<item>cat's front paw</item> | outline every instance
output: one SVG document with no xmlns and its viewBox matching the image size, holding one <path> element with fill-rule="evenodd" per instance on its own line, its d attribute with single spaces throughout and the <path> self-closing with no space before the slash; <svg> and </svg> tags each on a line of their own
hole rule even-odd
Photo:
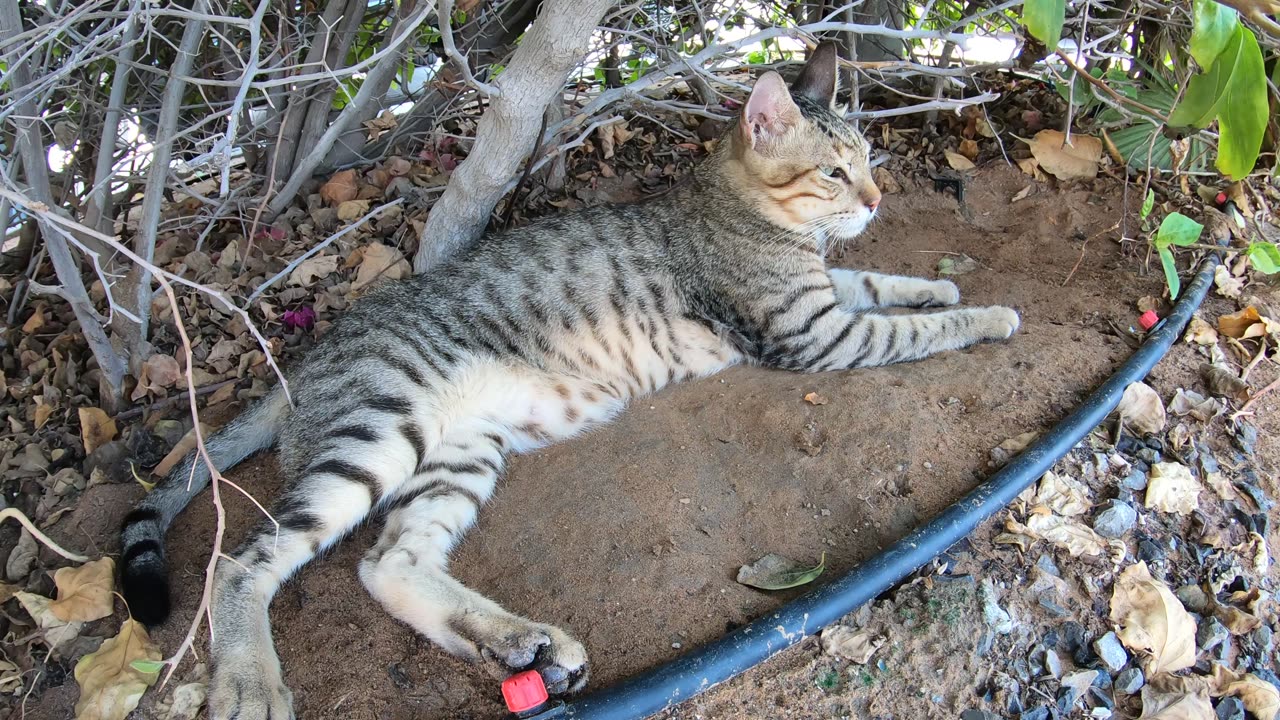
<svg viewBox="0 0 1280 720">
<path fill-rule="evenodd" d="M 944 280 L 931 282 L 926 292 L 925 305 L 940 306 L 947 306 L 954 305 L 960 302 L 960 293 L 958 288 L 953 282 Z"/>
<path fill-rule="evenodd" d="M 225 660 L 215 663 L 208 692 L 209 717 L 213 720 L 296 720 L 292 705 L 292 696 L 281 680 L 278 668 L 264 667 L 252 659 L 245 658 L 242 662 L 229 663 Z"/>
<path fill-rule="evenodd" d="M 997 340 L 1009 338 L 1020 326 L 1020 320 L 1018 314 L 1013 309 L 1000 306 L 993 306 L 979 309 L 980 325 L 980 336 L 986 340 Z"/>
</svg>

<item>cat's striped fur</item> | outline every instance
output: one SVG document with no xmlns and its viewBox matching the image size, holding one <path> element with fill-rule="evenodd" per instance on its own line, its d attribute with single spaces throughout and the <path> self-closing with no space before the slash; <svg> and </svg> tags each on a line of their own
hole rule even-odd
<svg viewBox="0 0 1280 720">
<path fill-rule="evenodd" d="M 280 530 L 265 521 L 233 556 L 217 566 L 213 607 L 211 718 L 292 718 L 291 703 L 272 644 L 267 608 L 282 580 L 375 512 L 386 517 L 381 538 L 359 566 L 362 582 L 390 612 L 452 653 L 491 664 L 500 674 L 536 666 L 555 693 L 578 690 L 588 679 L 584 647 L 560 629 L 515 616 L 452 578 L 446 569 L 449 552 L 493 492 L 507 454 L 538 448 L 611 418 L 634 397 L 744 361 L 791 370 L 814 371 L 882 365 L 1009 336 L 1019 324 L 1014 311 L 999 307 L 889 316 L 861 311 L 878 306 L 952 305 L 960 300 L 954 284 L 825 268 L 825 244 L 858 234 L 874 214 L 880 196 L 869 176 L 867 143 L 832 110 L 836 71 L 834 52 L 826 46 L 810 61 L 791 93 L 773 72 L 761 77 L 745 107 L 743 118 L 686 185 L 655 201 L 546 218 L 527 227 L 486 239 L 425 276 L 383 285 L 354 306 L 291 373 L 292 409 L 278 390 L 212 437 L 207 447 L 222 469 L 275 442 L 283 474 L 292 481 L 273 511 Z M 208 472 L 193 453 L 130 514 L 123 531 L 125 592 L 135 617 L 156 623 L 169 611 L 162 536 L 175 515 L 208 483 Z"/>
</svg>

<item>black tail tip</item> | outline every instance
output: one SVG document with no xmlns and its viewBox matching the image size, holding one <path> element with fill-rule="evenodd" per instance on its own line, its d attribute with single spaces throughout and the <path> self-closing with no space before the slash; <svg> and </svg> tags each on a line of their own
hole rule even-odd
<svg viewBox="0 0 1280 720">
<path fill-rule="evenodd" d="M 168 618 L 171 608 L 167 573 L 163 563 L 127 564 L 122 574 L 122 589 L 131 617 L 149 627 L 161 624 Z"/>
</svg>

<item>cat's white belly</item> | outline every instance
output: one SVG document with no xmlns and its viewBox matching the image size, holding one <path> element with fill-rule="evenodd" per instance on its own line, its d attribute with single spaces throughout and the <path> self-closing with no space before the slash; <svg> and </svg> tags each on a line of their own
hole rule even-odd
<svg viewBox="0 0 1280 720">
<path fill-rule="evenodd" d="M 673 382 L 710 375 L 741 361 L 739 352 L 700 324 L 679 319 L 668 329 L 652 330 L 643 321 L 606 332 L 575 336 L 561 346 L 577 367 L 542 369 L 518 363 L 482 360 L 460 373 L 455 382 L 439 398 L 432 439 L 445 437 L 464 427 L 475 432 L 496 432 L 506 437 L 515 452 L 529 451 L 575 435 L 618 414 L 635 397 L 654 392 Z"/>
</svg>

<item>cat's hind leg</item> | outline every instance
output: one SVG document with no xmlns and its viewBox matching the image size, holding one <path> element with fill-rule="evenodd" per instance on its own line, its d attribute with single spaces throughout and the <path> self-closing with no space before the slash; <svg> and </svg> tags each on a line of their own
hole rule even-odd
<svg viewBox="0 0 1280 720">
<path fill-rule="evenodd" d="M 847 309 L 855 311 L 879 307 L 905 307 L 918 308 L 958 304 L 960 297 L 958 289 L 951 281 L 933 281 L 919 278 L 833 268 L 828 271 L 839 303 Z"/>
<path fill-rule="evenodd" d="M 328 430 L 308 435 L 306 450 L 299 450 L 297 440 L 284 440 L 294 454 L 308 455 L 295 481 L 276 504 L 272 513 L 275 522 L 262 522 L 231 557 L 220 559 L 215 570 L 211 610 L 211 676 L 208 695 L 210 720 L 293 720 L 292 698 L 283 681 L 281 668 L 272 640 L 267 607 L 281 584 L 297 569 L 362 522 L 375 504 L 394 495 L 413 474 L 424 445 L 407 402 L 389 407 L 364 408 L 342 414 L 344 420 Z M 403 418 L 398 432 L 387 419 Z"/>
<path fill-rule="evenodd" d="M 360 577 L 372 595 L 382 603 L 390 613 L 456 656 L 487 664 L 499 677 L 532 667 L 539 670 L 552 694 L 576 691 L 587 683 L 588 665 L 584 646 L 559 628 L 525 619 L 461 584 L 447 573 L 448 553 L 475 520 L 480 505 L 490 497 L 502 465 L 506 442 L 500 434 L 476 432 L 451 434 L 398 497 L 392 499 L 383 536 L 361 562 Z"/>
</svg>

